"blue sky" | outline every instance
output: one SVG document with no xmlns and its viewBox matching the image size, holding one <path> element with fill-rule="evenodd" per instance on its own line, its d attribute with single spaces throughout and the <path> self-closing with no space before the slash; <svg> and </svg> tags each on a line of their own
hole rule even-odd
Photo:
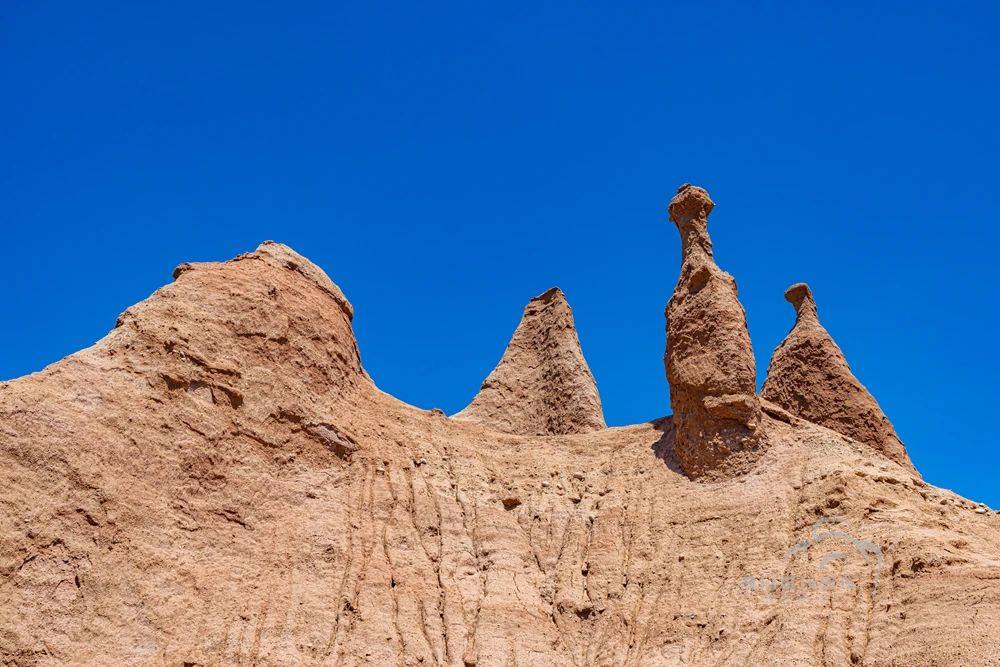
<svg viewBox="0 0 1000 667">
<path fill-rule="evenodd" d="M 711 223 L 718 262 L 738 279 L 762 379 L 771 353 L 794 321 L 781 293 L 792 281 L 810 282 L 823 320 L 896 426 L 928 481 L 1000 507 L 1000 449 L 996 430 L 998 237 L 1000 13 L 995 3 L 705 3 L 100 3 L 9 1 L 0 8 L 0 146 L 0 215 L 5 248 L 0 278 L 6 324 L 0 328 L 0 379 L 31 373 L 101 338 L 121 311 L 165 283 L 181 261 L 226 259 L 269 239 L 285 242 L 323 267 L 354 302 L 363 361 L 382 388 L 413 404 L 455 412 L 466 404 L 500 356 L 527 299 L 556 284 L 566 291 L 611 425 L 645 421 L 670 412 L 663 367 L 664 309 L 678 274 L 679 242 L 664 212 L 674 188 L 687 180 L 708 188 L 717 204 Z"/>
</svg>

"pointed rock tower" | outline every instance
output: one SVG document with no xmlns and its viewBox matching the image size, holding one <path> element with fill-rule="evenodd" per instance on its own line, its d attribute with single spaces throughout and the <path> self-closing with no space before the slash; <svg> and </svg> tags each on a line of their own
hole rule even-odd
<svg viewBox="0 0 1000 667">
<path fill-rule="evenodd" d="M 815 302 L 809 287 L 801 282 L 788 288 L 784 297 L 796 308 L 796 324 L 773 354 L 761 396 L 797 416 L 845 435 L 875 449 L 900 464 L 912 467 L 904 446 L 875 399 L 853 374 L 842 351 L 819 321 Z"/>
<path fill-rule="evenodd" d="M 480 391 L 470 404 L 454 418 L 476 421 L 505 432 L 524 435 L 556 435 L 589 432 L 605 428 L 601 402 L 593 376 L 584 358 L 576 331 L 572 311 L 561 289 L 552 288 L 531 300 L 525 308 L 521 321 L 499 363 L 483 383 Z"/>
<path fill-rule="evenodd" d="M 684 471 L 693 477 L 730 475 L 747 468 L 760 453 L 762 440 L 757 434 L 761 413 L 755 389 L 755 363 L 744 310 L 738 299 L 735 280 L 716 265 L 708 232 L 708 217 L 715 205 L 704 189 L 687 184 L 680 187 L 669 205 L 669 215 L 679 230 L 682 243 L 682 264 L 680 277 L 667 307 L 667 343 L 664 361 L 670 386 L 677 457 Z"/>
</svg>

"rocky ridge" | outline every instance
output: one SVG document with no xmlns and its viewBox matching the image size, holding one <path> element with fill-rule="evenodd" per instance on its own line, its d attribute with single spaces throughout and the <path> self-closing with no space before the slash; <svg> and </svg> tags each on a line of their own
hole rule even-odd
<svg viewBox="0 0 1000 667">
<path fill-rule="evenodd" d="M 173 282 L 125 312 L 105 339 L 32 375 L 0 384 L 0 663 L 11 665 L 87 664 L 600 665 L 996 665 L 1000 658 L 1000 514 L 930 484 L 875 443 L 810 420 L 807 409 L 782 398 L 789 370 L 814 358 L 785 353 L 762 399 L 752 392 L 753 358 L 734 282 L 712 262 L 706 223 L 712 200 L 701 189 L 684 188 L 671 212 L 688 248 L 669 314 L 666 366 L 676 398 L 674 417 L 626 427 L 601 429 L 574 332 L 537 333 L 567 319 L 560 299 L 534 305 L 521 341 L 528 346 L 556 340 L 556 361 L 540 351 L 509 350 L 495 373 L 525 390 L 458 419 L 409 406 L 379 390 L 365 373 L 352 328 L 354 309 L 323 271 L 283 245 L 270 243 L 228 262 L 181 265 Z M 541 367 L 576 380 L 566 385 L 546 379 L 516 384 Z M 549 421 L 544 397 L 555 395 L 562 417 Z M 846 400 L 821 382 L 822 401 Z"/>
</svg>

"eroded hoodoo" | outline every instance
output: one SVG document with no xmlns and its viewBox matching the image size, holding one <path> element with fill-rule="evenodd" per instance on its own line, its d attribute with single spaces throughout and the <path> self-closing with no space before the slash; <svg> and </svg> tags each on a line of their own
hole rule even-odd
<svg viewBox="0 0 1000 667">
<path fill-rule="evenodd" d="M 605 428 L 602 406 L 594 378 L 583 355 L 576 330 L 572 310 L 560 288 L 552 288 L 530 300 L 501 360 L 483 383 L 480 391 L 469 405 L 454 417 L 479 422 L 501 431 L 525 435 L 559 435 L 589 432 Z"/>
<path fill-rule="evenodd" d="M 820 322 L 812 292 L 804 282 L 788 287 L 784 297 L 796 308 L 796 324 L 773 354 L 761 396 L 797 416 L 852 438 L 880 452 L 900 464 L 912 465 L 901 441 L 875 399 L 854 375 L 842 351 Z"/>
<path fill-rule="evenodd" d="M 715 204 L 704 189 L 685 183 L 669 203 L 669 215 L 679 230 L 682 243 L 682 265 L 679 280 L 667 307 L 667 343 L 664 361 L 670 387 L 678 459 L 685 472 L 693 477 L 722 476 L 745 469 L 760 453 L 762 440 L 759 431 L 761 412 L 755 389 L 755 363 L 744 310 L 738 298 L 735 280 L 715 264 L 707 220 Z"/>
</svg>

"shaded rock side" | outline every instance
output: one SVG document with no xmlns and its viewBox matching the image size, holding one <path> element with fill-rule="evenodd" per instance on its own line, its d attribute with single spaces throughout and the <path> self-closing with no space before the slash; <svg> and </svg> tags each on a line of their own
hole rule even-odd
<svg viewBox="0 0 1000 667">
<path fill-rule="evenodd" d="M 912 466 L 904 446 L 875 399 L 853 374 L 843 352 L 819 321 L 815 301 L 808 285 L 799 283 L 788 288 L 784 296 L 796 309 L 796 323 L 785 339 L 773 353 L 761 396 L 797 416 L 835 431 L 869 446 L 900 464 Z"/>
<path fill-rule="evenodd" d="M 738 299 L 735 279 L 716 265 L 708 232 L 708 217 L 715 205 L 704 189 L 685 183 L 669 204 L 669 216 L 679 230 L 682 243 L 682 268 L 674 293 L 667 306 L 667 341 L 664 361 L 670 388 L 676 435 L 677 456 L 684 471 L 692 477 L 723 476 L 746 469 L 760 451 L 760 439 L 756 433 L 762 415 L 755 389 L 755 363 L 744 310 Z"/>
<path fill-rule="evenodd" d="M 583 355 L 575 327 L 572 311 L 562 291 L 557 288 L 552 288 L 528 302 L 518 326 L 499 363 L 483 383 L 480 391 L 470 404 L 454 417 L 478 422 L 504 432 L 525 435 L 559 435 L 590 432 L 605 428 L 605 422 L 596 383 Z"/>
</svg>

